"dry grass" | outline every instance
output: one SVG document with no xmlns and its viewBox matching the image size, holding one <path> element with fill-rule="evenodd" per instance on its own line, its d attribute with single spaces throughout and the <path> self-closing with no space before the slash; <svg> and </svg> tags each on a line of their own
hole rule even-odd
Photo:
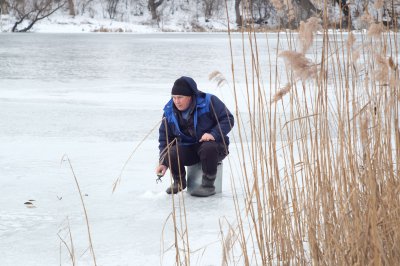
<svg viewBox="0 0 400 266">
<path fill-rule="evenodd" d="M 66 220 L 67 224 L 65 228 L 59 229 L 58 236 L 60 240 L 60 264 L 61 266 L 62 257 L 62 253 L 63 247 L 67 250 L 70 261 L 73 266 L 77 265 L 76 264 L 76 256 L 74 246 L 73 238 L 69 221 L 68 216 Z M 66 236 L 62 236 L 61 234 L 63 233 L 66 232 Z"/>
<path fill-rule="evenodd" d="M 246 74 L 245 80 L 253 80 L 254 85 L 247 88 L 247 101 L 252 103 L 253 108 L 239 111 L 249 113 L 251 128 L 240 127 L 242 118 L 237 111 L 236 116 L 239 133 L 238 160 L 243 166 L 243 171 L 231 179 L 237 221 L 221 224 L 223 265 L 400 265 L 400 187 L 399 173 L 400 153 L 399 106 L 400 89 L 398 63 L 398 33 L 385 31 L 382 24 L 372 23 L 367 34 L 356 37 L 350 33 L 348 38 L 341 31 L 328 33 L 327 26 L 323 25 L 322 45 L 313 47 L 313 38 L 305 28 L 305 22 L 297 43 L 299 50 L 293 44 L 294 34 L 279 35 L 279 42 L 287 42 L 291 50 L 277 52 L 285 61 L 288 73 L 280 73 L 271 62 L 268 74 L 275 77 L 276 84 L 270 84 L 265 91 L 260 91 L 263 80 L 260 73 L 268 71 L 256 69 Z M 243 33 L 243 41 L 251 41 L 251 47 L 259 47 L 253 31 L 248 26 Z M 260 62 L 257 53 L 243 54 L 243 62 Z M 235 65 L 232 63 L 233 85 L 235 98 L 243 97 L 237 93 L 235 81 Z M 309 49 L 314 49 L 315 59 L 307 58 L 304 53 Z M 279 81 L 286 78 L 289 85 L 280 89 Z M 236 195 L 235 191 L 245 191 L 243 201 Z M 366 18 L 366 22 L 371 23 L 371 18 Z"/>
<path fill-rule="evenodd" d="M 105 33 L 112 32 L 110 33 L 115 32 L 113 33 L 117 32 L 119 33 L 126 32 L 131 32 L 131 30 L 125 30 L 121 28 L 107 28 L 103 26 L 99 27 L 101 28 L 95 29 L 94 28 L 93 32 L 100 32 Z"/>
<path fill-rule="evenodd" d="M 77 191 L 80 197 L 82 207 L 85 218 L 85 222 L 87 231 L 87 235 L 89 244 L 88 250 L 89 248 L 93 261 L 93 265 L 97 265 L 95 252 L 94 251 L 92 238 L 90 224 L 87 209 L 83 199 L 83 195 L 76 175 L 71 162 L 68 156 L 64 155 L 62 158 L 61 162 L 67 162 L 68 164 L 74 179 L 76 185 Z M 73 239 L 69 223 L 69 220 L 68 222 L 68 226 L 67 227 L 70 244 L 69 244 L 60 236 L 60 232 L 58 235 L 62 244 L 63 245 L 64 245 L 68 252 L 72 265 L 76 265 L 76 259 L 73 242 Z M 60 245 L 60 256 L 61 254 L 61 243 Z"/>
</svg>

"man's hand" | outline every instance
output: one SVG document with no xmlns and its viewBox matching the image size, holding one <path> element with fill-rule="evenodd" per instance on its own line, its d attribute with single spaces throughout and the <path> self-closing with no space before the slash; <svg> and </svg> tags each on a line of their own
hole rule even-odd
<svg viewBox="0 0 400 266">
<path fill-rule="evenodd" d="M 199 141 L 200 142 L 211 141 L 215 141 L 215 139 L 210 133 L 207 133 L 203 134 L 203 135 Z"/>
<path fill-rule="evenodd" d="M 160 177 L 164 176 L 168 168 L 167 166 L 163 165 L 159 165 L 156 169 L 156 175 Z"/>
</svg>

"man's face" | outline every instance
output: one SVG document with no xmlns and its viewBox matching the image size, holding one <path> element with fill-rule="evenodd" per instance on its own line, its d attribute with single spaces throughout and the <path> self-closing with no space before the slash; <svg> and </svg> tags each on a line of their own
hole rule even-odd
<svg viewBox="0 0 400 266">
<path fill-rule="evenodd" d="M 191 98 L 191 96 L 173 95 L 172 94 L 172 98 L 174 103 L 176 107 L 179 111 L 183 111 L 187 109 L 190 105 L 192 96 Z"/>
</svg>

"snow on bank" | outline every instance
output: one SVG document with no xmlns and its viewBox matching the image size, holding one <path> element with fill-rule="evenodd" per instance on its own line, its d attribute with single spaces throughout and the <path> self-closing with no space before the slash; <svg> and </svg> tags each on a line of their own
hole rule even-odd
<svg viewBox="0 0 400 266">
<path fill-rule="evenodd" d="M 68 17 L 56 17 L 40 23 L 34 27 L 34 32 L 52 33 L 56 32 L 69 33 L 76 33 L 83 32 L 81 33 L 94 32 L 121 32 L 144 33 L 151 33 L 161 31 L 158 29 L 150 25 L 143 25 L 104 19 L 100 20 L 79 16 L 74 17 L 76 18 Z"/>
<path fill-rule="evenodd" d="M 103 5 L 97 2 L 92 2 L 86 11 L 79 10 L 76 16 L 70 16 L 67 9 L 58 10 L 53 14 L 46 18 L 36 22 L 30 32 L 51 33 L 119 32 L 138 33 L 171 32 L 200 32 L 227 31 L 228 27 L 227 16 L 224 8 L 220 7 L 217 11 L 213 12 L 212 18 L 205 18 L 202 9 L 195 3 L 186 3 L 178 8 L 172 3 L 165 3 L 159 11 L 161 17 L 158 21 L 151 19 L 151 15 L 146 8 L 141 7 L 141 12 L 138 12 L 133 6 L 119 11 L 115 18 L 111 19 L 105 12 Z M 14 24 L 18 19 L 10 15 L 0 14 L 0 32 L 11 32 Z M 26 19 L 17 28 L 22 29 L 29 25 Z M 229 7 L 229 14 L 234 14 L 234 7 L 232 3 Z M 230 18 L 231 27 L 235 27 L 234 19 Z"/>
<path fill-rule="evenodd" d="M 162 31 L 155 26 L 149 25 L 145 25 L 138 23 L 119 22 L 114 20 L 104 19 L 94 19 L 83 16 L 68 17 L 60 16 L 54 16 L 35 23 L 31 31 L 31 32 L 50 33 L 77 33 L 100 32 L 121 32 L 144 33 L 152 33 Z M 4 16 L 0 21 L 0 32 L 11 32 L 12 26 L 13 28 L 14 19 L 8 16 Z M 26 26 L 28 25 L 25 21 L 19 28 Z"/>
<path fill-rule="evenodd" d="M 214 21 L 210 20 L 205 22 L 193 24 L 188 22 L 177 20 L 176 23 L 159 24 L 150 21 L 144 22 L 140 21 L 124 22 L 108 19 L 94 19 L 83 16 L 77 16 L 73 17 L 67 16 L 54 16 L 37 22 L 29 32 L 48 33 L 77 33 L 100 32 L 115 32 L 138 33 L 172 32 L 189 32 L 214 31 L 218 32 L 223 31 L 228 31 L 227 22 L 223 21 Z M 12 26 L 13 28 L 14 19 L 8 16 L 3 16 L 0 20 L 0 32 L 11 32 Z M 25 21 L 19 28 L 27 26 Z"/>
</svg>

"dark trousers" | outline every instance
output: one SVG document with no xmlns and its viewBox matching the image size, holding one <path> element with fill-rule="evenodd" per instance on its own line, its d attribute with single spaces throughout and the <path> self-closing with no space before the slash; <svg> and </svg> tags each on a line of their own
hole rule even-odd
<svg viewBox="0 0 400 266">
<path fill-rule="evenodd" d="M 201 162 L 202 166 L 202 170 L 204 174 L 211 176 L 216 175 L 217 171 L 217 164 L 221 161 L 226 157 L 228 153 L 227 149 L 223 143 L 219 143 L 214 141 L 209 141 L 191 145 L 176 145 L 171 147 L 164 157 L 163 164 L 169 167 L 174 179 L 179 179 L 179 175 L 184 178 L 186 175 L 185 166 L 189 166 Z"/>
</svg>

